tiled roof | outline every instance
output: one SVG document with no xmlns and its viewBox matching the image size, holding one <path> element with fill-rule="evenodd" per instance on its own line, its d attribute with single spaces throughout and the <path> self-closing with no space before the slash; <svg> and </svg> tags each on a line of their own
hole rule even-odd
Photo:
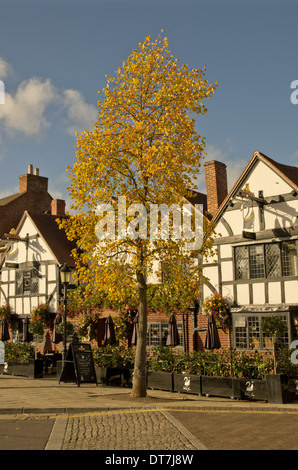
<svg viewBox="0 0 298 470">
<path fill-rule="evenodd" d="M 191 197 L 186 197 L 187 200 L 192 204 L 202 204 L 203 206 L 203 212 L 205 213 L 207 210 L 207 195 L 203 193 L 198 192 L 193 190 L 191 190 L 193 194 L 193 196 Z"/>
<path fill-rule="evenodd" d="M 24 194 L 25 193 L 18 193 L 11 195 L 0 199 L 0 206 L 4 206 L 8 204 Z"/>
<path fill-rule="evenodd" d="M 59 216 L 47 214 L 39 214 L 26 211 L 29 216 L 35 225 L 38 231 L 45 241 L 49 247 L 56 258 L 58 263 L 61 264 L 67 263 L 70 266 L 74 266 L 74 260 L 71 255 L 71 251 L 76 247 L 76 243 L 68 240 L 64 231 L 64 230 L 59 229 L 59 225 L 56 221 Z M 62 219 L 61 215 L 58 219 Z"/>
</svg>

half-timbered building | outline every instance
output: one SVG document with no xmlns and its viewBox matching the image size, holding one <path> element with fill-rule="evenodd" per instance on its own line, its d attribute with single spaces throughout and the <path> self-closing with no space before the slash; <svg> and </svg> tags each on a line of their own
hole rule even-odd
<svg viewBox="0 0 298 470">
<path fill-rule="evenodd" d="M 59 267 L 65 263 L 72 267 L 74 262 L 70 251 L 76 246 L 66 238 L 65 232 L 59 229 L 56 219 L 64 215 L 65 202 L 61 200 L 52 200 L 52 213 L 36 213 L 29 211 L 25 211 L 14 233 L 7 234 L 2 243 L 5 249 L 1 259 L 0 267 L 1 271 L 0 298 L 0 305 L 9 305 L 13 314 L 17 314 L 18 319 L 29 318 L 33 308 L 41 304 L 48 304 L 50 312 L 57 312 L 60 299 L 60 282 Z M 13 338 L 16 342 L 22 333 L 21 328 L 13 331 Z"/>
<path fill-rule="evenodd" d="M 255 152 L 244 170 L 218 209 L 214 217 L 217 235 L 215 242 L 217 253 L 215 259 L 204 261 L 204 274 L 209 280 L 202 290 L 204 298 L 218 291 L 232 305 L 233 332 L 232 339 L 234 347 L 238 349 L 268 349 L 272 347 L 270 340 L 262 332 L 262 320 L 265 316 L 279 315 L 287 325 L 287 331 L 281 340 L 287 344 L 297 337 L 298 311 L 298 266 L 297 262 L 298 236 L 298 168 L 279 163 L 259 152 Z"/>
</svg>

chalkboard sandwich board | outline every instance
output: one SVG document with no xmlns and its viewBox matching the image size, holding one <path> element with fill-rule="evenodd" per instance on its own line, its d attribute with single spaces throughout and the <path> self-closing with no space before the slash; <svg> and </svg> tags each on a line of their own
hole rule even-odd
<svg viewBox="0 0 298 470">
<path fill-rule="evenodd" d="M 79 387 L 81 383 L 96 383 L 98 386 L 92 352 L 90 344 L 77 342 L 71 343 L 67 352 L 66 359 L 62 367 L 61 376 L 60 374 L 59 382 L 76 382 Z"/>
</svg>

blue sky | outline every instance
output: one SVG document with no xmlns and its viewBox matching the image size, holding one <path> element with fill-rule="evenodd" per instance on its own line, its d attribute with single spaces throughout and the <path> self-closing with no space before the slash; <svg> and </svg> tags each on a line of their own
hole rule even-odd
<svg viewBox="0 0 298 470">
<path fill-rule="evenodd" d="M 75 130 L 91 129 L 97 115 L 98 91 L 106 85 L 106 75 L 111 75 L 148 34 L 155 40 L 162 28 L 169 40 L 171 51 L 176 58 L 194 68 L 207 67 L 207 79 L 212 82 L 218 81 L 219 86 L 212 98 L 207 101 L 208 114 L 198 120 L 197 126 L 200 134 L 206 137 L 208 155 L 206 160 L 215 159 L 223 161 L 227 164 L 230 188 L 256 149 L 282 163 L 298 166 L 298 106 L 291 103 L 291 81 L 298 80 L 297 29 L 298 5 L 294 0 L 36 0 L 0 0 L 0 78 L 5 86 L 5 104 L 0 104 L 0 197 L 18 192 L 18 176 L 27 172 L 28 163 L 38 167 L 41 175 L 49 177 L 49 190 L 52 196 L 68 200 L 66 166 L 75 163 Z"/>
</svg>

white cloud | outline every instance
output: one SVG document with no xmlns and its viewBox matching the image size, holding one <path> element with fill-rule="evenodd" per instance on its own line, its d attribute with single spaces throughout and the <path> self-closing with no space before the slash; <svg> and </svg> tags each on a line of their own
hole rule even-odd
<svg viewBox="0 0 298 470">
<path fill-rule="evenodd" d="M 5 105 L 0 107 L 0 121 L 2 118 L 6 132 L 11 133 L 20 132 L 28 136 L 38 136 L 44 130 L 50 127 L 50 123 L 45 116 L 46 107 L 57 98 L 57 92 L 49 79 L 43 80 L 36 78 L 32 78 L 22 82 L 14 95 L 5 92 Z"/>
<path fill-rule="evenodd" d="M 5 89 L 5 104 L 0 106 L 0 128 L 6 131 L 8 135 L 14 136 L 18 133 L 31 137 L 40 137 L 51 125 L 48 109 L 50 105 L 55 105 L 57 111 L 64 113 L 64 123 L 66 132 L 74 137 L 76 131 L 80 132 L 84 130 L 93 128 L 94 123 L 97 118 L 97 108 L 87 103 L 82 95 L 78 90 L 68 89 L 60 91 L 53 85 L 50 79 L 42 79 L 33 77 L 22 82 L 18 87 L 14 93 L 9 93 Z M 0 57 L 0 80 L 4 81 L 7 76 L 12 70 L 12 66 L 4 59 Z"/>
<path fill-rule="evenodd" d="M 4 80 L 11 71 L 12 70 L 12 66 L 6 61 L 2 58 L 0 56 L 0 79 L 3 80 Z"/>
<path fill-rule="evenodd" d="M 86 129 L 91 130 L 94 124 L 97 119 L 97 111 L 96 107 L 87 103 L 82 95 L 78 90 L 69 89 L 64 91 L 62 97 L 62 101 L 63 105 L 66 109 L 67 114 L 66 129 L 69 134 L 73 136 L 78 131 L 79 133 Z"/>
</svg>

